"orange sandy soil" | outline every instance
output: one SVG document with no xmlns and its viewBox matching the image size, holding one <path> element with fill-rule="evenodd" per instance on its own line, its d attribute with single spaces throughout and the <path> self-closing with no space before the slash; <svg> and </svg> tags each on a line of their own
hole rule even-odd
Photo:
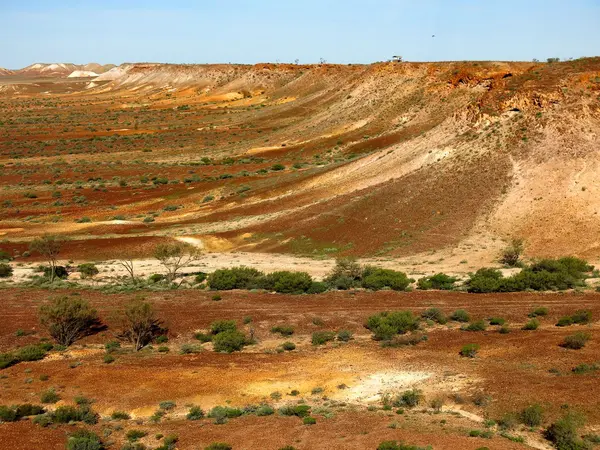
<svg viewBox="0 0 600 450">
<path fill-rule="evenodd" d="M 176 432 L 181 438 L 181 448 L 201 448 L 213 440 L 227 440 L 238 448 L 259 449 L 294 445 L 301 449 L 340 448 L 373 448 L 384 439 L 403 439 L 420 445 L 431 444 L 437 449 L 522 448 L 496 435 L 491 441 L 467 438 L 468 430 L 483 426 L 443 411 L 440 416 L 420 413 L 420 408 L 403 416 L 365 409 L 369 401 L 352 402 L 349 395 L 363 388 L 372 375 L 430 373 L 430 378 L 412 385 L 422 388 L 428 401 L 439 396 L 445 397 L 445 407 L 495 419 L 539 401 L 546 409 L 549 421 L 558 417 L 564 404 L 587 415 L 590 431 L 600 426 L 599 372 L 582 375 L 571 374 L 571 369 L 578 364 L 600 362 L 600 345 L 597 338 L 598 321 L 586 326 L 554 327 L 558 318 L 579 309 L 590 309 L 595 318 L 600 317 L 600 294 L 593 293 L 481 295 L 443 292 L 365 292 L 294 296 L 241 292 L 223 292 L 221 301 L 211 301 L 212 293 L 199 291 L 144 292 L 144 297 L 153 303 L 169 328 L 169 355 L 149 349 L 133 354 L 125 349 L 117 353 L 114 364 L 104 365 L 102 344 L 113 339 L 119 328 L 115 314 L 132 295 L 110 295 L 84 290 L 76 292 L 95 306 L 108 329 L 83 339 L 61 355 L 55 353 L 38 362 L 21 363 L 2 371 L 0 381 L 2 404 L 38 402 L 40 392 L 54 386 L 65 404 L 79 394 L 95 400 L 94 409 L 104 417 L 115 410 L 127 410 L 135 418 L 148 418 L 163 400 L 173 400 L 179 406 L 157 425 L 122 423 L 127 428 L 151 429 L 151 434 Z M 434 305 L 448 313 L 463 307 L 476 319 L 501 316 L 507 319 L 512 333 L 502 336 L 494 326 L 483 332 L 463 332 L 452 322 L 447 326 L 422 326 L 429 339 L 418 346 L 382 349 L 362 325 L 368 316 L 379 311 L 409 309 L 417 313 Z M 304 427 L 298 419 L 277 417 L 232 419 L 227 425 L 215 426 L 207 419 L 196 423 L 182 420 L 190 403 L 207 408 L 228 402 L 238 406 L 265 401 L 272 403 L 271 392 L 283 392 L 283 403 L 305 398 L 310 403 L 322 403 L 321 395 L 349 405 L 334 408 L 334 419 L 319 418 L 315 427 Z M 34 342 L 47 335 L 37 324 L 36 307 L 53 295 L 74 295 L 73 291 L 52 292 L 28 289 L 2 289 L 3 313 L 0 317 L 0 348 L 4 351 Z M 194 342 L 193 333 L 220 319 L 234 319 L 247 334 L 252 326 L 259 343 L 235 354 L 216 354 L 208 349 L 195 355 L 178 355 L 181 344 Z M 48 448 L 62 448 L 68 427 L 45 430 L 25 423 L 0 425 L 0 439 L 7 442 L 3 448 L 33 448 L 43 435 Z M 348 343 L 312 347 L 309 333 L 318 330 L 350 329 L 356 338 Z M 582 329 L 592 334 L 592 339 L 581 351 L 566 350 L 558 346 L 564 337 Z M 529 311 L 542 304 L 551 310 L 538 331 L 521 331 Z M 466 342 L 482 345 L 477 359 L 462 359 L 457 353 Z M 287 339 L 269 332 L 273 324 L 294 324 L 296 333 Z M 272 351 L 286 339 L 296 343 L 298 350 L 280 354 Z M 477 408 L 470 400 L 477 392 L 491 396 L 491 403 Z M 22 337 L 15 336 L 16 329 L 35 330 L 35 334 Z M 316 386 L 324 388 L 324 393 L 315 397 L 310 392 Z M 465 397 L 465 403 L 456 403 L 453 392 Z M 295 388 L 301 392 L 299 398 L 286 395 Z M 243 317 L 252 316 L 251 325 L 242 325 Z M 386 428 L 392 421 L 399 421 L 398 429 Z M 313 318 L 323 319 L 323 326 L 313 325 Z M 101 422 L 97 430 L 116 424 Z M 115 431 L 114 439 L 120 440 L 124 432 Z M 39 381 L 41 374 L 49 375 L 49 381 Z M 336 388 L 346 383 L 346 391 Z M 72 369 L 73 362 L 82 364 Z"/>
</svg>

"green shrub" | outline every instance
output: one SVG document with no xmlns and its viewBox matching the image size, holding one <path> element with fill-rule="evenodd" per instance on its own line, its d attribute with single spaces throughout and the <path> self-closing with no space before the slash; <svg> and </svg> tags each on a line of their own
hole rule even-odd
<svg viewBox="0 0 600 450">
<path fill-rule="evenodd" d="M 114 356 L 111 354 L 105 354 L 103 358 L 103 362 L 106 364 L 110 364 L 114 362 L 115 360 Z"/>
<path fill-rule="evenodd" d="M 312 340 L 311 340 L 313 345 L 323 345 L 330 341 L 334 340 L 336 336 L 334 332 L 326 331 L 317 331 L 312 334 Z"/>
<path fill-rule="evenodd" d="M 580 349 L 584 347 L 586 343 L 590 340 L 591 337 L 589 333 L 582 332 L 578 332 L 574 334 L 566 337 L 561 345 L 562 347 L 570 349 Z"/>
<path fill-rule="evenodd" d="M 159 407 L 160 409 L 165 411 L 169 411 L 175 408 L 176 407 L 176 403 L 172 401 L 163 401 L 159 403 Z"/>
<path fill-rule="evenodd" d="M 237 408 L 233 408 L 225 406 L 214 406 L 209 412 L 207 417 L 216 419 L 231 418 L 236 418 L 242 416 L 243 412 Z"/>
<path fill-rule="evenodd" d="M 194 337 L 198 340 L 203 343 L 210 342 L 212 341 L 213 336 L 210 334 L 199 332 L 194 334 Z"/>
<path fill-rule="evenodd" d="M 133 442 L 134 442 L 144 437 L 148 434 L 146 431 L 132 429 L 127 432 L 125 436 L 128 441 Z"/>
<path fill-rule="evenodd" d="M 584 418 L 573 413 L 568 413 L 557 421 L 549 426 L 544 433 L 545 437 L 552 443 L 557 450 L 587 450 L 591 448 L 578 436 L 578 431 L 584 424 Z"/>
<path fill-rule="evenodd" d="M 344 342 L 348 342 L 349 341 L 353 338 L 353 334 L 351 331 L 347 330 L 339 330 L 337 334 L 337 340 Z"/>
<path fill-rule="evenodd" d="M 591 364 L 583 363 L 578 365 L 572 369 L 572 372 L 579 375 L 579 374 L 583 374 L 598 371 L 600 371 L 600 365 L 595 363 Z"/>
<path fill-rule="evenodd" d="M 104 346 L 107 353 L 111 353 L 121 348 L 121 346 L 120 342 L 116 341 L 109 341 Z"/>
<path fill-rule="evenodd" d="M 198 406 L 192 406 L 186 416 L 187 420 L 191 420 L 193 421 L 202 419 L 205 415 L 204 411 Z"/>
<path fill-rule="evenodd" d="M 508 246 L 504 249 L 500 258 L 500 262 L 511 267 L 515 267 L 519 265 L 519 261 L 522 254 L 524 250 L 524 243 L 522 239 L 514 238 Z"/>
<path fill-rule="evenodd" d="M 395 398 L 393 402 L 393 407 L 406 407 L 411 408 L 415 407 L 419 405 L 423 399 L 423 396 L 421 391 L 417 389 L 413 389 L 405 391 Z"/>
<path fill-rule="evenodd" d="M 573 324 L 573 320 L 572 317 L 568 316 L 564 316 L 559 319 L 556 325 L 556 326 L 561 327 L 569 326 Z"/>
<path fill-rule="evenodd" d="M 103 450 L 104 446 L 100 438 L 94 433 L 90 431 L 86 430 L 78 430 L 69 436 L 67 443 L 67 450 Z"/>
<path fill-rule="evenodd" d="M 443 273 L 439 273 L 437 274 L 419 279 L 417 283 L 417 288 L 423 290 L 435 289 L 438 290 L 451 290 L 455 288 L 455 284 L 458 279 L 454 277 L 449 276 Z"/>
<path fill-rule="evenodd" d="M 15 354 L 16 358 L 20 361 L 37 361 L 42 359 L 46 356 L 47 352 L 42 346 L 38 345 L 29 345 L 18 350 Z"/>
<path fill-rule="evenodd" d="M 380 290 L 384 288 L 389 288 L 398 291 L 405 291 L 412 281 L 402 272 L 395 271 L 390 269 L 375 269 L 362 279 L 362 286 L 367 289 L 376 290 Z"/>
<path fill-rule="evenodd" d="M 577 310 L 571 317 L 572 320 L 574 324 L 588 324 L 590 323 L 592 319 L 592 315 L 591 311 L 585 310 Z"/>
<path fill-rule="evenodd" d="M 527 315 L 531 318 L 539 317 L 543 317 L 548 315 L 549 311 L 547 307 L 537 307 Z"/>
<path fill-rule="evenodd" d="M 18 363 L 20 361 L 19 360 L 14 354 L 10 353 L 0 353 L 0 370 L 4 369 Z"/>
<path fill-rule="evenodd" d="M 305 293 L 311 288 L 313 281 L 309 273 L 303 272 L 277 271 L 269 274 L 264 277 L 263 283 L 263 287 L 268 290 L 280 293 L 297 294 Z"/>
<path fill-rule="evenodd" d="M 204 282 L 207 278 L 207 274 L 202 272 L 199 273 L 195 275 L 195 282 L 196 284 L 200 284 Z"/>
<path fill-rule="evenodd" d="M 521 411 L 520 415 L 520 419 L 522 423 L 530 427 L 537 427 L 542 424 L 544 412 L 542 406 L 538 404 L 534 404 L 527 407 Z"/>
<path fill-rule="evenodd" d="M 459 309 L 459 310 L 454 311 L 450 317 L 451 320 L 459 322 L 466 323 L 470 321 L 470 315 L 464 310 L 463 309 Z"/>
<path fill-rule="evenodd" d="M 13 269 L 9 264 L 5 263 L 0 263 L 0 278 L 6 278 L 11 277 L 13 273 Z"/>
<path fill-rule="evenodd" d="M 255 269 L 246 267 L 235 267 L 230 269 L 221 269 L 217 270 L 208 276 L 208 284 L 211 289 L 220 290 L 245 289 L 252 289 L 262 287 L 262 281 L 264 277 L 263 273 Z"/>
<path fill-rule="evenodd" d="M 215 335 L 224 332 L 233 331 L 237 331 L 237 326 L 235 320 L 220 320 L 211 323 L 210 328 L 210 334 Z"/>
<path fill-rule="evenodd" d="M 92 263 L 83 263 L 85 264 L 80 264 L 78 267 L 78 271 L 79 271 L 82 279 L 90 278 L 98 274 L 99 273 L 99 269 Z"/>
<path fill-rule="evenodd" d="M 43 305 L 39 307 L 39 314 L 41 323 L 47 328 L 50 334 L 58 344 L 68 346 L 78 339 L 91 331 L 98 322 L 98 316 L 95 310 L 91 308 L 88 302 L 80 298 L 76 298 L 64 296 L 52 299 L 50 304 Z"/>
<path fill-rule="evenodd" d="M 59 401 L 61 397 L 57 394 L 53 388 L 51 388 L 41 393 L 40 397 L 40 401 L 45 404 L 53 404 Z"/>
<path fill-rule="evenodd" d="M 23 404 L 19 405 L 8 406 L 0 405 L 0 422 L 12 422 L 17 421 L 24 417 L 35 416 L 42 414 L 44 414 L 45 411 L 43 407 L 37 405 L 27 404 Z"/>
<path fill-rule="evenodd" d="M 65 266 L 56 266 L 55 268 L 55 272 L 54 277 L 57 278 L 64 279 L 68 277 L 68 272 Z M 44 267 L 43 271 L 44 277 L 49 278 L 51 278 L 52 274 L 52 268 L 50 267 Z"/>
<path fill-rule="evenodd" d="M 480 348 L 481 347 L 477 344 L 473 343 L 472 344 L 468 344 L 464 345 L 460 351 L 460 355 L 464 357 L 474 358 L 477 354 L 477 353 Z"/>
<path fill-rule="evenodd" d="M 214 442 L 203 449 L 206 450 L 232 450 L 232 446 L 226 443 L 218 442 Z"/>
<path fill-rule="evenodd" d="M 533 318 L 524 325 L 522 329 L 525 330 L 537 330 L 539 327 L 540 323 L 537 319 Z"/>
<path fill-rule="evenodd" d="M 265 404 L 261 405 L 256 409 L 255 414 L 260 417 L 268 416 L 272 415 L 276 412 L 275 411 L 271 406 Z"/>
<path fill-rule="evenodd" d="M 374 340 L 389 340 L 398 334 L 404 334 L 418 329 L 418 319 L 413 316 L 412 312 L 408 311 L 397 311 L 393 312 L 383 312 L 369 317 L 365 326 L 368 329 L 374 333 Z"/>
<path fill-rule="evenodd" d="M 466 284 L 468 292 L 479 293 L 496 292 L 499 287 L 500 281 L 503 277 L 501 272 L 499 270 L 488 268 L 481 268 L 471 275 L 465 284 Z"/>
<path fill-rule="evenodd" d="M 296 349 L 296 345 L 294 343 L 290 342 L 284 342 L 282 345 L 283 350 L 288 351 L 292 351 Z"/>
<path fill-rule="evenodd" d="M 286 416 L 295 416 L 303 418 L 309 416 L 311 407 L 305 404 L 300 404 L 298 405 L 288 405 L 284 406 L 279 409 L 279 414 Z"/>
<path fill-rule="evenodd" d="M 132 417 L 126 412 L 122 411 L 114 411 L 111 415 L 111 419 L 116 420 L 128 420 Z"/>
<path fill-rule="evenodd" d="M 377 448 L 377 450 L 428 450 L 428 448 L 415 446 L 402 443 L 402 442 L 398 443 L 397 441 L 382 441 Z"/>
<path fill-rule="evenodd" d="M 442 324 L 448 323 L 447 322 L 447 320 L 443 312 L 438 308 L 429 308 L 421 313 L 421 317 L 426 320 L 430 320 L 437 323 Z"/>
<path fill-rule="evenodd" d="M 161 274 L 154 274 L 150 276 L 149 277 L 149 281 L 152 283 L 158 283 L 166 279 L 165 275 Z"/>
<path fill-rule="evenodd" d="M 310 287 L 306 292 L 308 293 L 306 294 L 319 294 L 327 291 L 328 290 L 328 286 L 325 282 L 313 281 Z"/>
<path fill-rule="evenodd" d="M 216 352 L 222 352 L 231 353 L 235 351 L 240 351 L 247 343 L 245 335 L 239 331 L 235 330 L 231 330 L 229 331 L 225 331 L 217 334 L 212 338 L 213 347 Z"/>
<path fill-rule="evenodd" d="M 294 329 L 292 326 L 284 325 L 279 325 L 271 328 L 271 332 L 274 333 L 278 333 L 282 335 L 283 336 L 290 336 L 294 333 Z"/>
<path fill-rule="evenodd" d="M 481 331 L 485 331 L 487 327 L 486 323 L 482 320 L 478 320 L 478 321 L 471 322 L 468 326 L 464 327 L 463 330 L 468 331 L 474 332 Z"/>
<path fill-rule="evenodd" d="M 306 425 L 313 425 L 317 423 L 316 418 L 312 417 L 308 416 L 310 417 L 304 417 L 303 420 L 303 424 Z"/>
</svg>

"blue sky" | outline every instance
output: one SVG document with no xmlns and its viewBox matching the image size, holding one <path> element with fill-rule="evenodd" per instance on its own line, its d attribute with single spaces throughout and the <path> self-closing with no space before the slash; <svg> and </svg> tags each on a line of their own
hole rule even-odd
<svg viewBox="0 0 600 450">
<path fill-rule="evenodd" d="M 145 61 L 180 63 L 211 63 L 222 62 L 253 63 L 270 61 L 313 63 L 323 58 L 329 62 L 346 63 L 366 63 L 388 59 L 395 54 L 412 61 L 453 60 L 530 60 L 534 58 L 591 56 L 600 54 L 600 0 L 244 0 L 92 0 L 0 0 L 0 67 L 19 68 L 35 62 L 114 63 Z"/>
</svg>

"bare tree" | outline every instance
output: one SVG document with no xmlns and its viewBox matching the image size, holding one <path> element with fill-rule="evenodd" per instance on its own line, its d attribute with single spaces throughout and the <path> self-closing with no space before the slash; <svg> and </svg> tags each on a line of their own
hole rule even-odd
<svg viewBox="0 0 600 450">
<path fill-rule="evenodd" d="M 167 280 L 173 282 L 175 279 L 179 270 L 200 258 L 200 253 L 198 249 L 189 244 L 177 243 L 168 243 L 166 244 L 159 244 L 155 247 L 153 255 L 167 270 Z"/>
<path fill-rule="evenodd" d="M 30 250 L 39 253 L 47 259 L 51 269 L 51 277 L 50 281 L 53 282 L 55 277 L 58 257 L 64 241 L 62 237 L 55 235 L 48 235 L 46 234 L 41 237 L 33 240 L 30 245 Z"/>
<path fill-rule="evenodd" d="M 136 283 L 136 279 L 134 275 L 134 266 L 132 258 L 127 260 L 121 260 L 117 261 L 118 264 L 125 268 L 131 278 L 131 279 L 134 284 Z"/>
<path fill-rule="evenodd" d="M 133 344 L 136 352 L 146 345 L 150 343 L 155 336 L 163 332 L 160 320 L 156 318 L 153 310 L 152 305 L 139 299 L 136 299 L 127 305 L 123 319 L 123 330 L 121 337 L 127 340 Z"/>
</svg>

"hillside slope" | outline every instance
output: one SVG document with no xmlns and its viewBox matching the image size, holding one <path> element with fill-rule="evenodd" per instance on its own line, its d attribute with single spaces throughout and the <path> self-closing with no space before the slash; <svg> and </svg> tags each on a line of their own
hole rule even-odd
<svg viewBox="0 0 600 450">
<path fill-rule="evenodd" d="M 525 239 L 530 256 L 571 254 L 600 258 L 600 178 L 600 58 L 589 58 L 555 64 L 494 62 L 418 63 L 382 63 L 370 65 L 198 65 L 126 64 L 104 72 L 78 94 L 54 95 L 53 100 L 65 103 L 97 128 L 76 127 L 70 134 L 52 126 L 46 131 L 56 138 L 98 138 L 100 130 L 110 130 L 104 135 L 141 134 L 150 153 L 134 154 L 126 148 L 80 149 L 100 164 L 111 164 L 115 157 L 128 168 L 122 173 L 113 166 L 113 175 L 130 177 L 127 186 L 110 186 L 111 199 L 123 198 L 123 211 L 130 217 L 158 209 L 176 197 L 179 210 L 159 217 L 142 229 L 135 223 L 110 225 L 103 210 L 110 200 L 90 187 L 87 197 L 97 199 L 94 208 L 61 212 L 77 217 L 86 214 L 93 220 L 84 226 L 49 223 L 50 212 L 36 210 L 44 225 L 21 222 L 26 207 L 17 215 L 4 211 L 0 217 L 3 224 L 8 238 L 23 239 L 49 228 L 75 236 L 85 235 L 186 235 L 198 237 L 209 248 L 219 241 L 218 248 L 310 254 L 403 256 L 443 249 L 466 253 L 478 246 L 491 260 L 504 240 L 517 236 Z M 145 172 L 178 178 L 179 184 L 157 185 L 152 192 L 136 180 Z M 3 141 L 2 162 L 8 175 L 16 150 Z M 50 164 L 62 157 L 61 149 L 44 156 L 44 164 Z M 22 164 L 41 165 L 38 155 L 26 154 Z M 102 111 L 113 111 L 118 124 L 108 124 Z M 11 129 L 26 141 L 27 126 Z M 30 184 L 51 195 L 47 187 L 32 179 Z"/>
</svg>

